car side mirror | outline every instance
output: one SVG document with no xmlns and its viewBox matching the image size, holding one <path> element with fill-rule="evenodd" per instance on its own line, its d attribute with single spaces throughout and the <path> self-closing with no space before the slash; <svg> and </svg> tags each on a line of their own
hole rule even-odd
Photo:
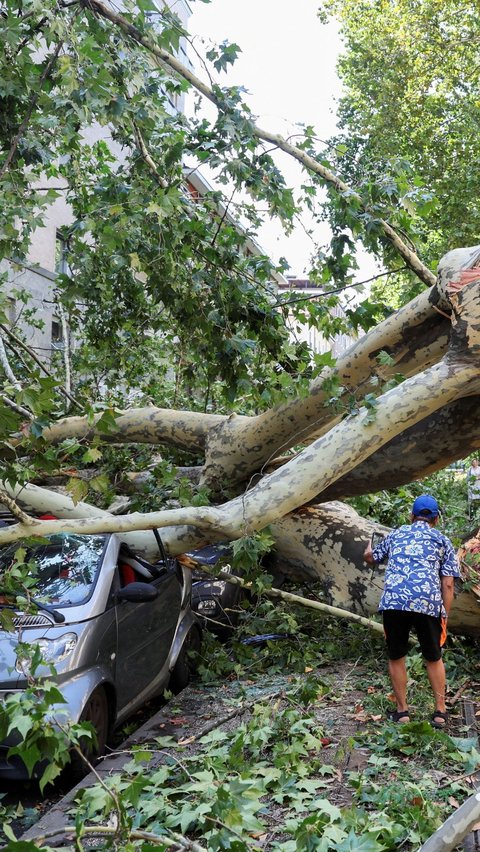
<svg viewBox="0 0 480 852">
<path fill-rule="evenodd" d="M 158 590 L 150 584 L 141 582 L 132 582 L 115 593 L 115 601 L 125 601 L 135 603 L 141 603 L 155 600 L 158 596 Z"/>
</svg>

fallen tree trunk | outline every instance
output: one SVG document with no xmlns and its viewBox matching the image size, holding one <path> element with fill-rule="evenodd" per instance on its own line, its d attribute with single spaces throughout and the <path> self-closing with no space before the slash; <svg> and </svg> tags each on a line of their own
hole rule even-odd
<svg viewBox="0 0 480 852">
<path fill-rule="evenodd" d="M 161 527 L 169 552 L 178 554 L 206 542 L 236 539 L 272 524 L 279 554 L 285 565 L 290 561 L 308 570 L 309 564 L 323 584 L 326 597 L 330 594 L 334 605 L 366 612 L 374 611 L 379 590 L 375 588 L 360 554 L 368 537 L 337 517 L 337 532 L 327 523 L 328 533 L 318 545 L 313 531 L 307 536 L 290 530 L 288 542 L 283 536 L 283 527 L 296 509 L 325 493 L 329 487 L 360 467 L 381 450 L 421 423 L 467 398 L 480 396 L 480 303 L 478 282 L 474 281 L 459 289 L 454 282 L 454 272 L 471 260 L 473 249 L 450 253 L 443 260 L 437 299 L 444 290 L 452 308 L 452 327 L 447 350 L 440 361 L 377 398 L 374 409 L 361 408 L 357 414 L 348 416 L 278 469 L 263 477 L 251 489 L 220 506 L 187 507 L 165 511 L 114 517 L 86 506 L 73 507 L 57 497 L 55 506 L 50 495 L 41 489 L 35 495 L 36 507 L 64 517 L 65 521 L 34 521 L 0 529 L 0 543 L 15 540 L 26 535 L 40 535 L 63 531 L 86 533 L 115 532 L 127 538 L 135 532 Z M 388 322 L 357 350 L 358 359 L 348 353 L 344 365 L 349 381 L 369 380 L 367 365 L 389 342 L 406 343 L 406 331 L 410 341 L 408 352 L 413 353 L 417 331 L 426 324 L 432 332 L 431 294 L 416 307 Z M 478 633 L 478 598 L 466 596 L 452 613 L 450 624 L 462 632 Z M 231 459 L 222 470 L 225 482 L 233 460 L 244 447 L 230 435 L 218 444 L 215 464 L 231 451 Z M 312 394 L 306 407 L 313 406 L 308 426 L 312 434 L 318 427 L 320 418 L 313 416 L 323 408 L 323 388 L 318 385 L 318 399 Z M 250 419 L 233 417 L 217 421 L 201 434 L 206 438 L 207 459 L 212 433 L 226 425 L 247 421 L 250 430 Z M 5 483 L 4 489 L 22 502 L 33 500 L 32 492 L 10 489 Z M 258 446 L 251 451 L 264 458 L 268 439 L 257 434 Z M 295 405 L 301 412 L 301 402 L 295 400 L 292 409 L 287 404 L 280 421 L 289 410 L 295 425 Z M 301 538 L 304 543 L 294 554 L 289 552 L 289 544 Z M 151 533 L 139 537 L 145 549 L 150 547 Z M 347 551 L 353 547 L 359 552 L 350 557 Z M 438 355 L 438 337 L 432 349 Z M 322 422 L 331 422 L 329 412 Z M 196 414 L 192 422 L 199 422 Z M 389 484 L 396 484 L 393 476 Z"/>
<path fill-rule="evenodd" d="M 272 573 L 283 575 L 302 582 L 309 579 L 320 584 L 323 598 L 327 604 L 368 616 L 377 611 L 383 586 L 384 566 L 369 566 L 363 560 L 364 549 L 373 532 L 385 534 L 390 530 L 374 522 L 364 519 L 350 507 L 337 501 L 299 509 L 272 525 L 272 534 L 275 540 L 275 549 L 267 566 Z M 475 587 L 472 582 L 472 574 L 465 565 L 463 575 L 465 583 L 459 583 L 449 617 L 449 632 L 480 637 L 480 587 Z M 408 522 L 408 518 L 399 519 L 399 523 Z"/>
<path fill-rule="evenodd" d="M 425 477 L 470 454 L 480 448 L 480 419 L 479 415 L 480 397 L 474 396 L 457 400 L 437 411 L 400 433 L 366 460 L 330 485 L 313 502 L 345 498 L 392 488 L 392 479 L 397 487 Z"/>
<path fill-rule="evenodd" d="M 434 366 L 447 353 L 451 326 L 452 292 L 451 283 L 460 270 L 477 263 L 479 250 L 478 246 L 449 252 L 440 262 L 438 283 L 360 339 L 338 359 L 335 368 L 326 370 L 312 383 L 308 397 L 293 399 L 256 417 L 212 415 L 195 412 L 178 412 L 151 407 L 121 413 L 117 418 L 115 429 L 105 436 L 89 418 L 65 418 L 44 431 L 43 438 L 54 443 L 71 436 L 86 439 L 99 434 L 109 441 L 175 444 L 192 452 L 205 452 L 205 462 L 201 482 L 214 488 L 229 482 L 230 487 L 238 486 L 278 454 L 299 443 L 308 443 L 322 436 L 339 422 L 340 416 L 328 403 L 330 392 L 328 383 L 333 379 L 340 383 L 339 401 L 356 398 L 360 404 L 364 395 L 375 388 L 374 382 L 386 380 L 399 373 L 407 377 L 417 375 L 420 370 Z M 437 416 L 440 432 L 442 427 L 441 409 L 446 405 L 450 406 L 445 416 L 452 428 L 442 435 L 450 461 L 458 450 L 446 436 L 457 434 L 462 427 L 462 410 L 447 400 L 442 404 L 426 411 L 423 419 Z M 381 352 L 387 353 L 393 363 L 381 366 L 378 359 Z M 410 467 L 421 476 L 425 470 L 414 462 Z M 443 455 L 439 450 L 437 465 L 442 467 Z M 329 498 L 342 493 L 336 490 L 328 493 Z M 472 392 L 458 393 L 456 401 Z"/>
<path fill-rule="evenodd" d="M 309 507 L 303 507 L 278 520 L 270 529 L 276 546 L 268 558 L 267 569 L 275 575 L 283 575 L 301 582 L 310 581 L 319 584 L 326 604 L 365 617 L 374 614 L 377 610 L 383 584 L 383 569 L 379 567 L 374 569 L 363 561 L 364 549 L 373 532 L 388 533 L 388 528 L 363 518 L 350 507 L 337 501 Z M 44 511 L 49 500 L 48 508 L 66 521 L 39 521 L 32 527 L 17 525 L 14 537 L 8 537 L 9 529 L 0 530 L 0 543 L 18 538 L 20 533 L 26 535 L 75 530 L 81 532 L 117 531 L 121 539 L 150 559 L 156 558 L 158 550 L 152 533 L 146 530 L 136 532 L 128 531 L 129 519 L 136 519 L 135 514 L 124 519 L 100 511 L 85 503 L 74 505 L 70 498 L 33 486 L 29 486 L 16 492 L 16 499 L 26 507 Z M 452 632 L 480 637 L 480 587 L 458 589 L 449 617 L 449 628 Z M 163 527 L 162 538 L 168 551 L 177 555 L 213 540 L 221 540 L 221 536 L 205 539 L 194 527 Z M 464 570 L 465 579 L 470 580 L 468 570 Z M 81 519 L 71 524 L 75 517 Z"/>
<path fill-rule="evenodd" d="M 311 384 L 309 396 L 293 399 L 253 418 L 234 414 L 228 416 L 169 410 L 150 407 L 118 413 L 114 429 L 107 433 L 100 431 L 96 425 L 102 418 L 76 417 L 63 418 L 43 432 L 43 439 L 55 443 L 71 437 L 88 439 L 98 435 L 104 441 L 176 445 L 192 452 L 205 451 L 205 463 L 201 481 L 210 487 L 224 486 L 226 478 L 232 486 L 241 483 L 278 453 L 300 443 L 306 443 L 323 435 L 339 421 L 340 415 L 327 403 L 330 396 L 329 382 L 335 379 L 343 387 L 338 400 L 356 397 L 361 405 L 364 394 L 378 389 L 379 378 L 384 382 L 398 372 L 407 377 L 436 364 L 446 352 L 451 320 L 443 312 L 450 309 L 442 290 L 434 287 L 422 294 L 359 340 L 338 360 L 335 368 L 327 369 Z M 393 363 L 382 367 L 378 361 L 379 352 L 387 352 Z"/>
</svg>

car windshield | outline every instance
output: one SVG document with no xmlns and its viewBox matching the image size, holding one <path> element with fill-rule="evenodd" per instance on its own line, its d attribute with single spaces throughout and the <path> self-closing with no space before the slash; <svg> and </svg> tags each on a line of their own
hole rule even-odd
<svg viewBox="0 0 480 852">
<path fill-rule="evenodd" d="M 46 537 L 48 541 L 33 547 L 27 543 L 24 562 L 32 564 L 32 572 L 37 581 L 33 597 L 46 604 L 57 606 L 69 606 L 82 604 L 88 599 L 94 588 L 101 564 L 101 559 L 106 539 L 106 535 L 78 535 L 62 533 Z M 16 552 L 22 544 L 19 542 L 0 550 L 0 588 L 2 572 L 11 566 Z"/>
</svg>

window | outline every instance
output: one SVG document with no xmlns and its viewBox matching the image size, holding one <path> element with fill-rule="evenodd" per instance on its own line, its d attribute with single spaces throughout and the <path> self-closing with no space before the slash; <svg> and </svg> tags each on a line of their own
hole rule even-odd
<svg viewBox="0 0 480 852">
<path fill-rule="evenodd" d="M 62 232 L 58 231 L 56 232 L 55 255 L 55 272 L 58 274 L 62 274 L 69 275 L 71 270 L 68 262 L 69 248 L 69 239 Z"/>
<path fill-rule="evenodd" d="M 60 320 L 53 318 L 51 324 L 51 342 L 52 350 L 61 350 L 64 348 L 64 344 L 63 329 Z"/>
<path fill-rule="evenodd" d="M 102 562 L 106 539 L 106 535 L 80 535 L 61 533 L 46 537 L 42 544 L 25 544 L 26 550 L 24 560 L 29 563 L 30 573 L 36 580 L 33 596 L 48 605 L 74 606 L 84 603 L 90 596 L 96 583 Z M 0 577 L 12 564 L 19 545 L 16 541 L 0 551 Z"/>
</svg>

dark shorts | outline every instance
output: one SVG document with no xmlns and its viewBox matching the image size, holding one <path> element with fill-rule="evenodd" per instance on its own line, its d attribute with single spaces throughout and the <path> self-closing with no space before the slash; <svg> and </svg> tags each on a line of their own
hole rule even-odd
<svg viewBox="0 0 480 852">
<path fill-rule="evenodd" d="M 441 649 L 446 639 L 445 619 L 431 616 L 420 613 L 396 610 L 384 610 L 382 614 L 385 635 L 389 659 L 394 660 L 404 657 L 409 649 L 409 637 L 411 629 L 415 630 L 423 656 L 427 661 L 432 662 L 438 661 L 442 655 Z"/>
</svg>

